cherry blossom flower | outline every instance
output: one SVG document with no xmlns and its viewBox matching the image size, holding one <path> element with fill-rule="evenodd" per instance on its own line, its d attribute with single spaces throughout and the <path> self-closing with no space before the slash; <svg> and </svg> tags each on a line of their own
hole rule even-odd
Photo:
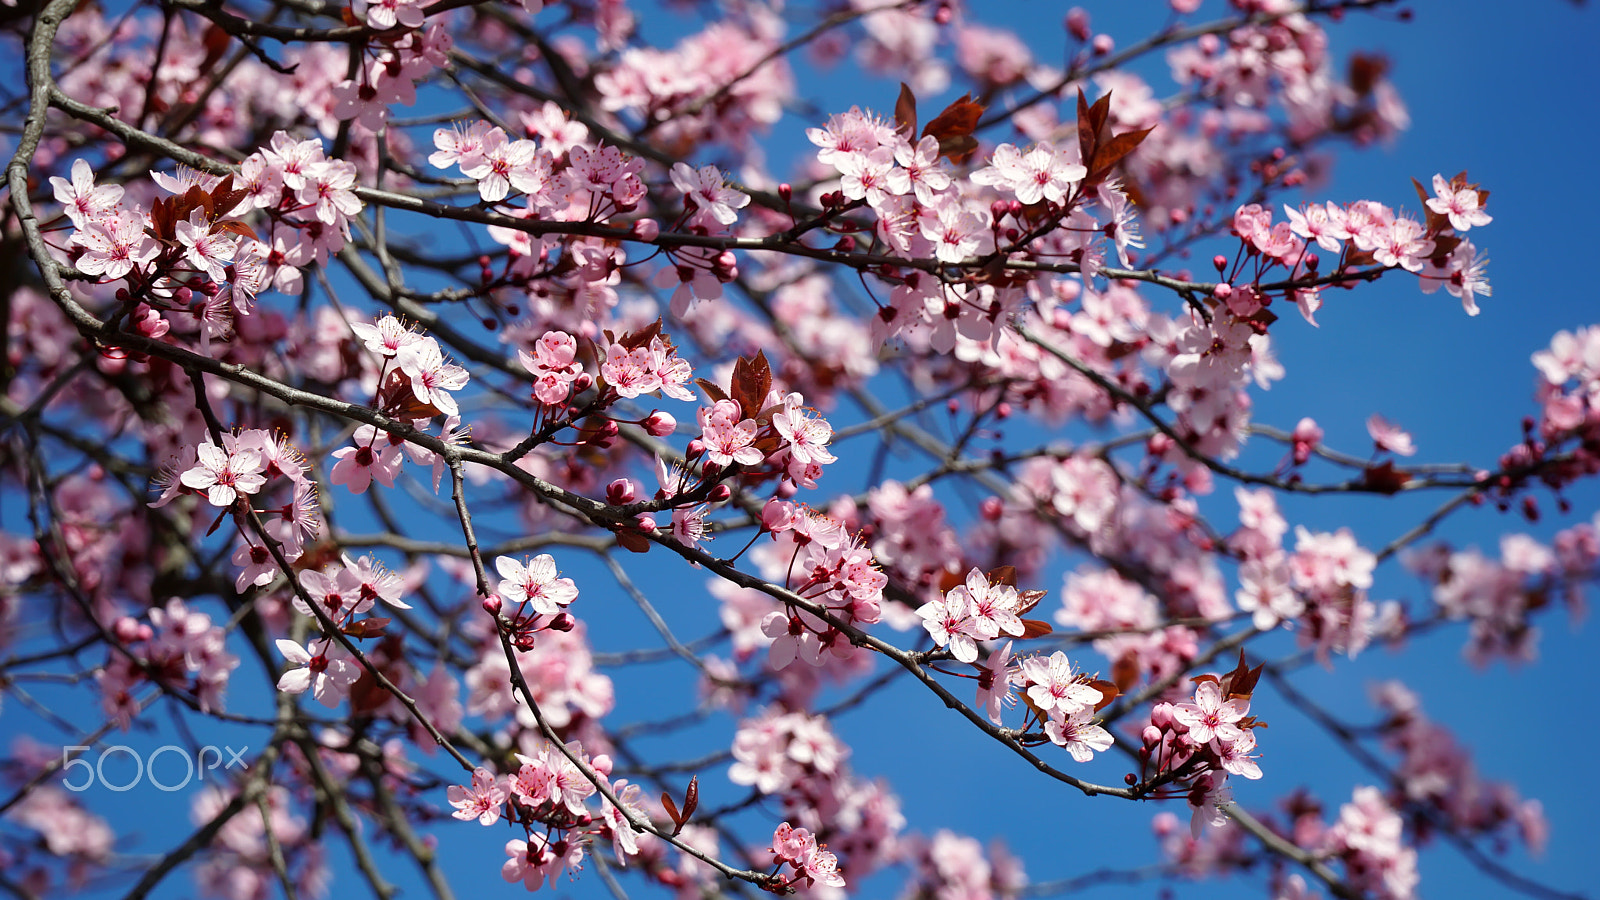
<svg viewBox="0 0 1600 900">
<path fill-rule="evenodd" d="M 125 277 L 137 267 L 141 269 L 150 264 L 161 252 L 159 244 L 146 233 L 147 219 L 143 212 L 123 209 L 119 207 L 104 219 L 92 221 L 72 236 L 72 243 L 84 249 L 85 253 L 76 263 L 78 269 L 86 274 L 114 281 Z"/>
<path fill-rule="evenodd" d="M 215 445 L 208 439 L 196 448 L 197 464 L 180 475 L 182 484 L 195 490 L 205 492 L 210 503 L 216 507 L 231 507 L 239 495 L 258 493 L 267 481 L 262 474 L 263 464 L 259 453 L 248 449 L 226 450 Z M 224 435 L 225 447 L 229 442 L 230 435 Z"/>
<path fill-rule="evenodd" d="M 1045 725 L 1045 732 L 1052 742 L 1067 749 L 1075 761 L 1082 763 L 1092 760 L 1094 753 L 1103 752 L 1111 747 L 1114 742 L 1110 733 L 1092 721 L 1094 713 L 1092 707 L 1083 707 L 1066 714 L 1058 710 L 1052 712 Z"/>
<path fill-rule="evenodd" d="M 1061 204 L 1078 183 L 1087 176 L 1087 168 L 1069 161 L 1065 153 L 1046 140 L 1024 153 L 1009 143 L 1002 143 L 996 148 L 988 166 L 973 173 L 971 179 L 974 183 L 994 186 L 1014 193 L 1018 201 L 1030 205 L 1045 200 Z"/>
<path fill-rule="evenodd" d="M 397 350 L 396 363 L 408 378 L 412 392 L 419 403 L 432 405 L 446 416 L 459 416 L 459 407 L 450 392 L 465 388 L 470 376 L 464 368 L 445 361 L 437 341 L 426 337 L 405 345 Z"/>
<path fill-rule="evenodd" d="M 385 315 L 377 319 L 376 323 L 356 322 L 349 323 L 352 332 L 363 341 L 367 349 L 385 358 L 395 358 L 402 349 L 425 339 L 423 335 L 406 325 L 399 319 L 391 315 Z"/>
<path fill-rule="evenodd" d="M 994 724 L 999 725 L 1003 708 L 1016 705 L 1016 697 L 1013 691 L 1013 671 L 1010 663 L 1013 641 L 1007 641 L 1004 645 L 997 648 L 989 654 L 979 675 L 976 704 L 983 709 Z"/>
<path fill-rule="evenodd" d="M 1433 294 L 1442 285 L 1448 293 L 1460 299 L 1465 312 L 1470 316 L 1477 316 L 1480 311 L 1475 302 L 1475 295 L 1487 297 L 1493 294 L 1485 273 L 1489 260 L 1479 255 L 1478 249 L 1469 240 L 1462 240 L 1445 260 L 1443 266 L 1437 265 L 1435 260 L 1430 258 L 1424 268 L 1419 272 L 1421 290 L 1427 294 Z"/>
<path fill-rule="evenodd" d="M 76 227 L 83 228 L 88 222 L 100 219 L 116 208 L 125 193 L 121 185 L 96 185 L 93 170 L 87 160 L 77 158 L 71 168 L 71 181 L 55 175 L 50 178 L 56 200 L 64 206 L 66 213 Z"/>
<path fill-rule="evenodd" d="M 1366 422 L 1367 429 L 1377 447 L 1381 450 L 1387 450 L 1401 456 L 1410 456 L 1416 454 L 1416 448 L 1409 433 L 1385 419 L 1381 415 L 1374 413 Z"/>
<path fill-rule="evenodd" d="M 493 825 L 501 817 L 508 794 L 504 786 L 492 772 L 481 766 L 474 769 L 471 786 L 450 785 L 447 791 L 448 801 L 455 810 L 452 817 L 466 821 L 476 818 L 482 826 Z"/>
<path fill-rule="evenodd" d="M 507 603 L 529 603 L 536 612 L 542 615 L 555 615 L 577 598 L 578 591 L 572 579 L 560 577 L 553 556 L 542 554 L 534 557 L 525 564 L 508 557 L 497 557 L 495 565 L 502 578 L 498 591 Z"/>
<path fill-rule="evenodd" d="M 682 162 L 677 162 L 672 166 L 670 174 L 673 184 L 696 208 L 695 221 L 707 218 L 721 226 L 730 226 L 737 221 L 737 210 L 746 207 L 751 200 L 748 195 L 726 186 L 723 175 L 717 167 L 708 165 L 695 169 Z"/>
<path fill-rule="evenodd" d="M 401 449 L 393 446 L 382 448 L 375 447 L 376 435 L 372 426 L 361 426 L 356 433 L 357 444 L 334 451 L 332 455 L 339 460 L 330 473 L 330 482 L 336 485 L 346 485 L 354 495 L 364 493 L 372 482 L 376 481 L 386 487 L 393 487 L 402 465 Z M 363 439 L 362 429 L 366 429 L 371 433 Z"/>
<path fill-rule="evenodd" d="M 979 653 L 976 640 L 995 636 L 979 634 L 971 599 L 965 590 L 959 586 L 950 591 L 945 597 L 929 601 L 915 610 L 937 647 L 946 647 L 957 660 L 969 663 L 975 662 Z"/>
<path fill-rule="evenodd" d="M 1198 744 L 1235 742 L 1244 738 L 1246 733 L 1236 724 L 1248 713 L 1249 701 L 1240 699 L 1223 699 L 1221 686 L 1216 681 L 1206 680 L 1197 685 L 1194 701 L 1173 705 L 1173 717 L 1188 728 L 1190 738 Z"/>
<path fill-rule="evenodd" d="M 278 639 L 275 646 L 294 667 L 284 672 L 276 686 L 284 693 L 302 693 L 310 689 L 316 699 L 328 708 L 334 708 L 346 697 L 352 684 L 360 678 L 361 670 L 343 647 L 330 639 L 323 640 L 323 648 L 315 654 L 310 651 L 317 641 L 303 647 L 291 640 Z"/>
<path fill-rule="evenodd" d="M 1435 213 L 1447 217 L 1452 228 L 1458 232 L 1464 232 L 1475 226 L 1488 225 L 1493 218 L 1481 209 L 1479 191 L 1464 187 L 1458 190 L 1440 174 L 1436 174 L 1432 181 L 1435 197 L 1427 200 L 1426 205 Z"/>
<path fill-rule="evenodd" d="M 1059 710 L 1065 715 L 1083 708 L 1091 709 L 1102 697 L 1100 691 L 1080 681 L 1064 651 L 1055 651 L 1049 658 L 1031 657 L 1023 661 L 1021 669 L 1028 699 L 1040 711 L 1048 713 L 1052 710 Z"/>
<path fill-rule="evenodd" d="M 739 464 L 746 466 L 759 465 L 765 458 L 764 452 L 753 446 L 758 430 L 754 420 L 744 418 L 738 402 L 731 400 L 717 400 L 711 407 L 701 407 L 697 414 L 702 431 L 701 440 L 705 446 L 707 460 L 720 466 Z"/>
</svg>

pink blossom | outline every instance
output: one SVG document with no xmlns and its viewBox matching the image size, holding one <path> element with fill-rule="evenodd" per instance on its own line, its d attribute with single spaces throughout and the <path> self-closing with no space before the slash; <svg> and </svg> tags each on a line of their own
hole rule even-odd
<svg viewBox="0 0 1600 900">
<path fill-rule="evenodd" d="M 701 407 L 697 414 L 702 431 L 701 440 L 705 446 L 707 460 L 720 466 L 738 465 L 757 466 L 766 458 L 761 450 L 753 446 L 757 431 L 756 423 L 750 419 L 744 418 L 738 402 L 731 400 L 718 400 L 710 407 Z"/>
<path fill-rule="evenodd" d="M 218 507 L 231 507 L 239 495 L 257 493 L 267 483 L 262 473 L 263 463 L 259 454 L 253 450 L 219 448 L 208 439 L 197 447 L 197 464 L 181 475 L 182 484 L 195 490 L 206 492 L 209 502 Z M 227 446 L 232 435 L 223 437 Z"/>
<path fill-rule="evenodd" d="M 343 647 L 330 639 L 324 640 L 322 649 L 314 654 L 308 648 L 316 646 L 315 640 L 305 647 L 286 639 L 276 640 L 278 651 L 295 667 L 285 671 L 277 683 L 278 689 L 285 693 L 302 693 L 310 689 L 318 701 L 330 708 L 336 707 L 347 695 L 350 687 L 361 676 L 361 670 Z"/>
<path fill-rule="evenodd" d="M 1464 232 L 1475 226 L 1488 225 L 1493 219 L 1481 209 L 1479 191 L 1464 187 L 1458 190 L 1440 174 L 1436 174 L 1432 181 L 1435 197 L 1427 200 L 1426 205 L 1435 213 L 1447 217 L 1452 228 L 1458 232 Z"/>
<path fill-rule="evenodd" d="M 542 615 L 555 615 L 577 598 L 578 591 L 572 579 L 560 577 L 553 556 L 541 553 L 524 564 L 509 557 L 497 557 L 495 565 L 502 578 L 498 591 L 508 603 L 529 603 L 536 612 Z"/>
<path fill-rule="evenodd" d="M 508 793 L 496 776 L 485 767 L 475 768 L 470 786 L 450 785 L 447 791 L 448 801 L 455 809 L 453 817 L 463 820 L 477 819 L 481 825 L 493 825 L 501 816 Z"/>
<path fill-rule="evenodd" d="M 1412 440 L 1411 435 L 1375 412 L 1367 421 L 1367 429 L 1377 447 L 1381 450 L 1387 450 L 1401 456 L 1410 456 L 1415 454 L 1416 448 Z"/>
<path fill-rule="evenodd" d="M 64 206 L 66 213 L 75 225 L 81 228 L 91 221 L 102 218 L 116 208 L 125 193 L 121 185 L 96 185 L 93 170 L 87 160 L 77 158 L 71 166 L 71 181 L 54 175 L 50 179 L 56 200 Z"/>
<path fill-rule="evenodd" d="M 1176 704 L 1173 708 L 1174 719 L 1188 728 L 1190 738 L 1198 744 L 1206 744 L 1214 741 L 1220 744 L 1236 742 L 1244 738 L 1246 732 L 1236 724 L 1248 713 L 1249 705 L 1248 700 L 1224 699 L 1220 685 L 1214 681 L 1206 680 L 1198 684 L 1193 703 Z"/>
<path fill-rule="evenodd" d="M 1055 203 L 1063 203 L 1069 194 L 1087 174 L 1087 168 L 1069 160 L 1067 152 L 1046 141 L 1039 143 L 1025 153 L 1008 143 L 1001 144 L 996 148 L 988 166 L 973 173 L 971 180 L 977 184 L 992 185 L 1014 193 L 1018 201 L 1030 205 L 1045 200 Z"/>
</svg>

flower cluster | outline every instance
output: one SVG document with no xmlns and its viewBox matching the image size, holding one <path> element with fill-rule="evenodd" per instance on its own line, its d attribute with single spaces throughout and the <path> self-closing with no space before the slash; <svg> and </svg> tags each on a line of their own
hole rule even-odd
<svg viewBox="0 0 1600 900">
<path fill-rule="evenodd" d="M 634 831 L 632 821 L 647 820 L 640 787 L 622 779 L 611 781 L 612 760 L 604 754 L 590 758 L 579 742 L 569 742 L 562 749 L 546 744 L 530 754 L 516 753 L 517 771 L 502 777 L 481 766 L 475 769 L 470 785 L 451 785 L 446 793 L 455 818 L 492 826 L 504 815 L 527 829 L 525 839 L 512 839 L 504 847 L 508 858 L 500 872 L 507 883 L 521 882 L 528 891 L 538 890 L 547 882 L 553 887 L 562 872 L 578 872 L 591 837 L 611 838 L 618 863 L 624 866 L 641 852 L 640 836 Z M 604 799 L 598 816 L 587 805 L 597 793 L 595 777 L 623 802 L 623 809 Z"/>
<path fill-rule="evenodd" d="M 94 676 L 102 696 L 102 709 L 126 731 L 143 704 L 133 693 L 139 684 L 151 679 L 165 690 L 191 693 L 201 710 L 220 710 L 231 672 L 239 665 L 239 659 L 226 649 L 226 629 L 213 623 L 210 615 L 190 610 L 182 600 L 174 597 L 164 606 L 149 610 L 150 625 L 127 617 L 117 620 L 112 630 L 122 645 L 108 655 L 106 664 Z"/>
<path fill-rule="evenodd" d="M 805 828 L 794 828 L 787 822 L 783 822 L 774 831 L 770 849 L 774 856 L 774 860 L 779 866 L 790 865 L 795 871 L 785 885 L 800 884 L 839 888 L 845 886 L 845 878 L 839 873 L 837 860 L 834 854 L 826 850 L 826 845 L 819 844 L 813 834 Z"/>
<path fill-rule="evenodd" d="M 995 584 L 979 569 L 973 568 L 966 577 L 964 583 L 951 588 L 943 597 L 924 604 L 915 611 L 938 647 L 947 647 L 957 660 L 968 663 L 975 662 L 978 656 L 978 642 L 995 639 L 1003 634 L 1019 637 L 1024 634 L 1025 627 L 1019 614 L 1023 611 L 1023 599 L 1013 584 Z"/>
<path fill-rule="evenodd" d="M 1258 780 L 1263 774 L 1251 753 L 1257 748 L 1253 729 L 1261 723 L 1249 715 L 1250 695 L 1261 668 L 1245 669 L 1242 658 L 1238 668 L 1221 678 L 1199 675 L 1193 701 L 1175 704 L 1159 703 L 1151 711 L 1151 723 L 1142 731 L 1141 764 L 1157 773 L 1168 773 L 1189 784 L 1187 799 L 1192 811 L 1191 830 L 1197 837 L 1205 824 L 1220 824 L 1225 818 L 1219 807 L 1232 798 L 1226 783 L 1230 774 Z"/>
</svg>

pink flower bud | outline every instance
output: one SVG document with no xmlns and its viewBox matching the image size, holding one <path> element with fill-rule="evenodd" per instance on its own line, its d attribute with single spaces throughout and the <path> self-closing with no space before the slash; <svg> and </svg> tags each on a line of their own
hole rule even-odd
<svg viewBox="0 0 1600 900">
<path fill-rule="evenodd" d="M 782 500 L 775 498 L 769 500 L 763 508 L 761 516 L 762 524 L 762 530 L 776 534 L 788 530 L 793 526 L 794 515 L 790 505 Z"/>
<path fill-rule="evenodd" d="M 1224 271 L 1228 264 L 1228 260 L 1226 256 L 1219 254 L 1212 259 L 1213 266 L 1220 272 Z"/>
<path fill-rule="evenodd" d="M 1152 707 L 1150 717 L 1152 726 L 1162 729 L 1169 729 L 1173 723 L 1173 706 L 1168 703 L 1158 703 Z"/>
<path fill-rule="evenodd" d="M 676 419 L 670 414 L 660 410 L 652 412 L 644 421 L 643 426 L 649 435 L 659 438 L 670 436 L 676 430 Z"/>
<path fill-rule="evenodd" d="M 636 490 L 630 479 L 620 478 L 609 483 L 606 490 L 607 503 L 614 506 L 620 506 L 632 503 L 636 498 Z"/>
<path fill-rule="evenodd" d="M 569 632 L 575 627 L 576 621 L 574 616 L 566 612 L 562 612 L 555 616 L 551 621 L 547 627 L 551 630 L 561 632 Z"/>
<path fill-rule="evenodd" d="M 1004 509 L 1003 502 L 997 497 L 990 496 L 984 499 L 980 504 L 979 510 L 982 518 L 987 521 L 998 521 L 1002 516 Z"/>
<path fill-rule="evenodd" d="M 646 533 L 653 533 L 657 528 L 657 523 L 653 515 L 646 513 L 641 513 L 636 518 L 636 525 L 639 530 Z"/>
<path fill-rule="evenodd" d="M 130 617 L 124 616 L 116 621 L 113 632 L 118 639 L 127 645 L 140 640 L 140 622 Z"/>
<path fill-rule="evenodd" d="M 1101 56 L 1109 55 L 1113 50 L 1115 46 L 1114 40 L 1110 35 L 1104 34 L 1100 34 L 1095 36 L 1092 42 L 1092 49 L 1095 54 Z"/>
<path fill-rule="evenodd" d="M 1216 285 L 1213 289 L 1213 295 L 1221 300 L 1226 300 L 1233 295 L 1233 287 L 1229 284 L 1225 282 Z"/>
<path fill-rule="evenodd" d="M 632 235 L 638 240 L 646 242 L 653 242 L 660 236 L 660 225 L 658 221 L 652 218 L 643 218 L 634 222 L 631 229 Z"/>
<path fill-rule="evenodd" d="M 500 614 L 502 607 L 502 600 L 498 594 L 491 594 L 482 601 L 482 608 L 491 615 L 496 616 Z"/>
<path fill-rule="evenodd" d="M 707 497 L 708 501 L 713 503 L 726 501 L 731 497 L 731 490 L 726 484 L 717 484 L 709 493 Z"/>
<path fill-rule="evenodd" d="M 1081 7 L 1073 7 L 1067 14 L 1065 20 L 1066 28 L 1075 39 L 1081 42 L 1087 41 L 1090 36 L 1090 20 L 1088 12 Z"/>
<path fill-rule="evenodd" d="M 574 392 L 581 392 L 586 390 L 592 386 L 594 382 L 593 377 L 587 373 L 580 373 L 571 385 Z"/>
<path fill-rule="evenodd" d="M 1161 741 L 1162 737 L 1162 730 L 1154 725 L 1145 726 L 1141 734 L 1142 741 L 1144 746 L 1152 748 L 1158 745 Z"/>
<path fill-rule="evenodd" d="M 695 439 L 690 441 L 686 449 L 685 457 L 687 462 L 698 458 L 704 454 L 705 450 L 705 445 L 700 439 Z"/>
</svg>

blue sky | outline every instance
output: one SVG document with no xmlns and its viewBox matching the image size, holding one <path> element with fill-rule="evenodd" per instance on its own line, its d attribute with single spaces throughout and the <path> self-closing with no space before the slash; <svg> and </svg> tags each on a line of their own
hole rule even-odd
<svg viewBox="0 0 1600 900">
<path fill-rule="evenodd" d="M 1416 208 L 1409 180 L 1466 170 L 1492 194 L 1493 224 L 1482 232 L 1495 293 L 1472 319 L 1445 293 L 1425 296 L 1405 277 L 1330 299 L 1314 329 L 1290 315 L 1273 332 L 1288 377 L 1256 398 L 1255 420 L 1287 428 L 1305 414 L 1317 417 L 1333 447 L 1361 453 L 1369 445 L 1363 422 L 1376 411 L 1412 431 L 1424 460 L 1489 465 L 1519 437 L 1519 419 L 1534 412 L 1532 355 L 1556 333 L 1600 318 L 1586 271 L 1600 189 L 1585 169 L 1597 140 L 1600 12 L 1553 0 L 1514 4 L 1465 0 L 1417 5 L 1414 22 L 1357 15 L 1330 31 L 1336 57 L 1357 49 L 1385 51 L 1414 125 L 1391 146 L 1340 155 L 1331 179 L 1307 200 L 1371 200 Z M 1582 631 L 1557 612 L 1544 618 L 1540 660 L 1531 667 L 1474 669 L 1460 657 L 1465 630 L 1451 627 L 1413 642 L 1403 654 L 1375 648 L 1328 671 L 1313 666 L 1293 676 L 1298 688 L 1358 723 L 1374 720 L 1366 686 L 1379 679 L 1399 678 L 1418 690 L 1427 713 L 1472 747 L 1480 772 L 1543 802 L 1553 832 L 1542 861 L 1514 849 L 1503 858 L 1515 870 L 1561 890 L 1589 886 L 1600 780 L 1585 776 L 1581 750 L 1600 737 L 1594 722 L 1600 666 Z M 1159 807 L 1099 798 L 1090 801 L 1030 774 L 1018 759 L 950 717 L 930 694 L 900 682 L 874 704 L 838 717 L 834 725 L 853 747 L 852 768 L 897 784 L 910 827 L 928 834 L 943 826 L 983 839 L 1002 834 L 1036 881 L 1144 864 L 1157 857 L 1148 822 Z M 1271 692 L 1262 692 L 1254 711 L 1275 725 L 1262 739 L 1264 781 L 1235 786 L 1242 804 L 1258 809 L 1303 782 L 1332 810 L 1372 777 L 1336 752 Z M 1325 529 L 1349 524 L 1369 548 L 1388 542 L 1444 497 L 1374 499 L 1283 501 L 1290 523 Z M 459 896 L 520 894 L 497 877 L 505 833 L 447 821 L 433 829 L 450 855 Z M 94 797 L 92 807 L 117 823 L 142 822 L 143 839 L 127 848 L 152 853 L 187 834 L 187 795 L 138 791 Z M 1523 530 L 1544 537 L 1600 509 L 1600 491 L 1572 491 L 1573 515 L 1548 514 L 1536 527 L 1488 508 L 1455 516 L 1440 528 L 1441 537 L 1492 552 L 1502 532 Z M 684 665 L 676 662 L 617 671 L 619 723 L 686 706 Z M 715 610 L 697 573 L 665 572 L 658 554 L 626 561 L 633 576 L 676 598 L 685 636 L 715 628 Z M 625 649 L 647 639 L 648 624 L 596 571 L 593 589 L 573 611 L 604 620 L 611 630 L 594 635 L 599 650 Z M 1506 888 L 1484 880 L 1453 851 L 1434 843 L 1420 860 L 1422 896 L 1509 897 Z M 982 4 L 981 20 L 1016 26 L 1045 61 L 1060 53 L 1065 3 Z M 858 104 L 888 109 L 894 96 L 893 82 L 863 83 L 847 69 L 801 81 L 824 114 Z M 1162 20 L 1165 4 L 1144 0 L 1092 8 L 1096 29 L 1129 44 Z M 1374 597 L 1423 601 L 1427 588 L 1392 564 L 1381 570 Z M 683 755 L 727 745 L 732 722 L 718 717 L 672 751 Z M 4 709 L 6 729 L 60 740 L 10 702 Z M 1179 886 L 1181 898 L 1260 892 L 1236 882 Z M 149 748 L 167 743 L 177 724 L 157 715 L 149 732 L 123 742 Z M 702 774 L 710 803 L 738 795 L 720 768 Z M 1111 757 L 1081 768 L 1086 778 L 1115 783 L 1126 766 Z M 643 19 L 647 35 L 680 34 L 684 21 L 654 12 Z M 1233 522 L 1231 492 L 1223 488 L 1205 507 L 1223 527 Z M 606 895 L 593 872 L 557 893 L 580 898 Z M 792 151 L 803 121 L 794 119 L 773 139 L 773 158 Z M 408 865 L 397 862 L 388 872 L 412 897 L 425 892 Z M 365 890 L 336 851 L 336 893 Z M 180 873 L 157 896 L 191 897 L 193 885 Z M 1154 886 L 1089 890 L 1093 897 L 1145 896 Z M 890 896 L 899 889 L 893 878 L 870 882 L 860 896 Z M 1160 65 L 1143 69 L 1160 94 L 1171 86 Z M 841 468 L 837 490 L 857 490 L 860 475 Z M 1042 583 L 1057 598 L 1065 558 Z M 1262 648 L 1288 652 L 1292 642 L 1280 636 Z M 264 698 L 244 696 L 240 707 L 265 709 Z M 1220 3 L 1208 0 L 1200 17 L 1220 13 Z M 753 834 L 769 813 L 747 816 Z M 953 97 L 921 99 L 926 111 Z"/>
</svg>

